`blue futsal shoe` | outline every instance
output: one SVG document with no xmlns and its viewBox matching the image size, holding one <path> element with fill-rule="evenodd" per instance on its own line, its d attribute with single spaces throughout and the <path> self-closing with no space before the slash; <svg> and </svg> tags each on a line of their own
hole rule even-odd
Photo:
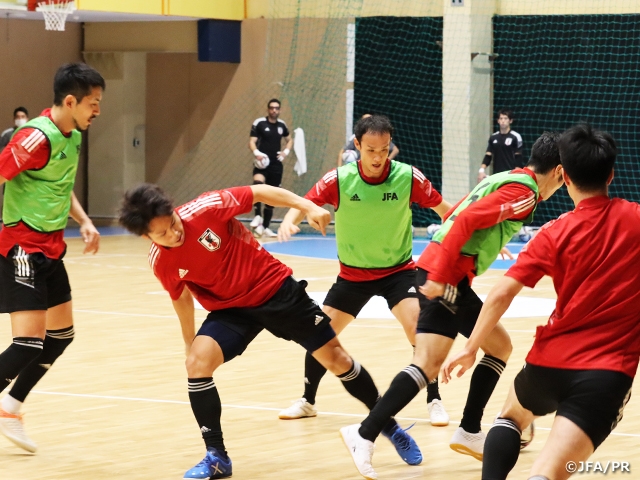
<svg viewBox="0 0 640 480">
<path fill-rule="evenodd" d="M 224 455 L 220 454 L 215 448 L 209 447 L 205 456 L 202 461 L 185 473 L 183 480 L 188 480 L 197 479 L 204 480 L 217 479 L 231 477 L 232 473 L 232 463 L 230 458 L 228 457 L 224 460 Z"/>
<path fill-rule="evenodd" d="M 412 425 L 406 429 L 403 429 L 398 425 L 390 436 L 383 432 L 384 436 L 389 439 L 404 462 L 410 465 L 419 465 L 422 461 L 423 458 L 420 450 L 414 439 L 406 431 L 413 427 Z"/>
</svg>

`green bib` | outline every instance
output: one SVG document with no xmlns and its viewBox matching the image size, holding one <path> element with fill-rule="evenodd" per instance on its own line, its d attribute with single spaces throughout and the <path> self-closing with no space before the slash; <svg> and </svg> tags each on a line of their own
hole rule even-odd
<svg viewBox="0 0 640 480">
<path fill-rule="evenodd" d="M 539 196 L 538 186 L 531 176 L 524 173 L 512 173 L 507 171 L 498 173 L 486 178 L 475 187 L 444 223 L 442 227 L 433 237 L 433 241 L 441 243 L 448 233 L 460 212 L 473 203 L 495 191 L 500 187 L 509 183 L 520 183 L 534 191 L 536 199 L 535 208 L 525 220 L 505 220 L 491 227 L 475 231 L 472 236 L 461 249 L 462 255 L 474 256 L 476 260 L 476 274 L 480 275 L 485 272 L 496 259 L 500 251 L 513 236 L 521 228 L 524 223 L 530 223 L 533 218 Z"/>
<path fill-rule="evenodd" d="M 368 184 L 362 178 L 358 170 L 358 162 L 351 163 L 338 168 L 339 205 L 335 213 L 335 225 L 338 256 L 341 263 L 348 266 L 363 268 L 390 268 L 412 259 L 412 213 L 410 207 L 410 200 L 413 174 L 412 166 L 391 160 L 390 174 L 382 184 Z"/>
<path fill-rule="evenodd" d="M 6 183 L 3 210 L 3 223 L 11 227 L 21 221 L 36 231 L 48 233 L 66 228 L 71 204 L 71 197 L 78 164 L 81 141 L 81 132 L 74 130 L 69 138 L 65 137 L 48 117 L 41 116 L 27 122 L 22 128 L 30 127 L 40 131 L 48 138 L 51 148 L 49 162 L 41 169 L 23 171 Z"/>
</svg>

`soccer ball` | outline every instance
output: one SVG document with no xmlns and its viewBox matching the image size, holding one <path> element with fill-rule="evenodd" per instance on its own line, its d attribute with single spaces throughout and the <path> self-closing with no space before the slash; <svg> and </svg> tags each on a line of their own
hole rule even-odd
<svg viewBox="0 0 640 480">
<path fill-rule="evenodd" d="M 342 158 L 343 164 L 346 164 L 356 162 L 358 159 L 358 152 L 354 150 L 347 150 L 342 154 Z"/>
<path fill-rule="evenodd" d="M 427 227 L 427 238 L 431 239 L 435 234 L 437 232 L 438 232 L 441 227 L 441 225 L 439 224 L 432 224 Z"/>
<path fill-rule="evenodd" d="M 532 228 L 527 226 L 523 226 L 520 230 L 518 234 L 518 237 L 521 242 L 528 242 L 532 237 Z"/>
<path fill-rule="evenodd" d="M 264 156 L 259 159 L 255 158 L 254 159 L 254 165 L 259 169 L 263 169 L 267 168 L 270 163 L 270 159 L 266 156 Z"/>
<path fill-rule="evenodd" d="M 535 432 L 535 429 L 534 422 L 532 422 L 529 427 L 528 427 L 522 432 L 520 444 L 520 448 L 521 450 L 525 448 L 529 445 L 530 445 L 533 440 Z"/>
</svg>

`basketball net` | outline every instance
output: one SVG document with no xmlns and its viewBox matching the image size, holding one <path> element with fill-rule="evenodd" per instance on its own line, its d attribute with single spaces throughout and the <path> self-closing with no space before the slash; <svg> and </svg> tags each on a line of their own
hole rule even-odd
<svg viewBox="0 0 640 480">
<path fill-rule="evenodd" d="M 42 2 L 39 2 L 36 11 L 42 12 L 44 16 L 46 30 L 59 31 L 65 31 L 65 23 L 68 15 L 75 10 L 75 1 L 66 1 L 46 0 Z"/>
</svg>

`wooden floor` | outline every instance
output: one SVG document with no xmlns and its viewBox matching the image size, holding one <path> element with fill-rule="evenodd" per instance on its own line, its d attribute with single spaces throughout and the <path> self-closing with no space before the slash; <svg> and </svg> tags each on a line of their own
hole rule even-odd
<svg viewBox="0 0 640 480">
<path fill-rule="evenodd" d="M 99 255 L 82 257 L 80 240 L 70 239 L 66 263 L 73 287 L 76 340 L 26 400 L 26 429 L 39 446 L 37 455 L 29 455 L 0 437 L 0 480 L 181 479 L 184 472 L 202 458 L 205 450 L 188 402 L 184 355 L 179 326 L 169 300 L 147 266 L 148 242 L 135 237 L 104 237 Z M 262 333 L 242 356 L 221 368 L 215 377 L 223 404 L 223 425 L 226 445 L 233 460 L 234 479 L 361 479 L 338 435 L 339 427 L 362 420 L 366 410 L 346 393 L 338 380 L 328 374 L 322 382 L 317 400 L 318 418 L 289 421 L 278 420 L 276 413 L 302 394 L 303 351 L 299 346 Z M 428 423 L 424 391 L 397 417 L 404 427 L 416 422 L 411 433 L 421 447 L 425 459 L 421 466 L 404 465 L 387 439 L 379 438 L 373 464 L 381 479 L 479 479 L 481 464 L 472 458 L 454 453 L 447 444 L 461 416 L 470 375 L 441 387 L 443 400 L 453 421 L 448 427 L 434 428 Z M 411 361 L 411 348 L 394 320 L 357 319 L 341 336 L 342 343 L 370 372 L 383 392 L 395 374 Z M 632 473 L 621 478 L 640 478 L 640 404 L 633 396 L 617 429 L 591 459 L 595 461 L 625 461 L 630 463 Z M 514 343 L 513 355 L 485 412 L 485 430 L 499 411 L 508 389 L 532 342 L 535 325 L 547 320 L 541 317 L 505 321 Z M 337 272 L 337 262 L 280 255 L 280 259 L 292 267 L 297 278 L 310 278 L 310 290 L 327 291 Z M 550 417 L 538 420 L 535 440 L 522 454 L 510 478 L 527 478 L 529 468 L 547 437 Z M 476 291 L 486 293 L 502 272 L 492 270 L 475 281 Z M 553 298 L 553 290 L 547 279 L 535 291 L 527 290 L 523 295 Z M 8 315 L 0 315 L 0 337 L 6 346 L 11 339 Z M 600 479 L 603 474 L 587 474 L 580 479 Z M 197 311 L 198 322 L 204 319 L 205 312 Z M 457 351 L 463 343 L 460 339 L 453 347 Z"/>
</svg>

